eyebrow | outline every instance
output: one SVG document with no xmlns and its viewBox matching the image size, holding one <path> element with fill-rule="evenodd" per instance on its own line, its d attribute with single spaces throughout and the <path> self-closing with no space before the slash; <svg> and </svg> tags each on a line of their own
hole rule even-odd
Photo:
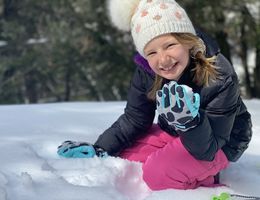
<svg viewBox="0 0 260 200">
<path fill-rule="evenodd" d="M 162 44 L 165 45 L 167 45 L 171 43 L 176 44 L 180 43 L 178 41 L 173 39 L 170 39 L 166 41 Z"/>
</svg>

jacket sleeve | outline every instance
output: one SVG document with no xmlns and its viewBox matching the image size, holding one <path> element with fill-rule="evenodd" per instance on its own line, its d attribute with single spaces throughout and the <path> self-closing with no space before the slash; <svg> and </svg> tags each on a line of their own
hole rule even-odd
<svg viewBox="0 0 260 200">
<path fill-rule="evenodd" d="M 218 87 L 218 91 L 214 92 L 212 99 L 205 107 L 200 109 L 200 122 L 198 126 L 180 135 L 180 139 L 185 147 L 196 159 L 210 161 L 214 160 L 215 153 L 225 145 L 229 141 L 231 132 L 237 112 L 238 108 L 238 100 L 240 95 L 239 92 L 237 76 L 234 74 L 231 76 L 227 76 L 223 83 L 221 87 Z"/>
<path fill-rule="evenodd" d="M 133 77 L 131 83 L 128 93 L 127 103 L 124 112 L 111 127 L 107 129 L 104 133 L 100 135 L 95 144 L 97 146 L 102 148 L 107 151 L 109 155 L 117 155 L 124 149 L 131 146 L 135 140 L 147 131 L 151 126 L 153 122 L 155 114 L 155 110 L 156 106 L 153 101 L 148 100 L 147 93 L 150 88 L 152 82 L 149 74 L 143 70 L 137 67 Z"/>
</svg>

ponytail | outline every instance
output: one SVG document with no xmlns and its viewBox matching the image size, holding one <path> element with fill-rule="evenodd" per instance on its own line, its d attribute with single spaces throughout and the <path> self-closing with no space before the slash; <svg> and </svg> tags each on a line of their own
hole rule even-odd
<svg viewBox="0 0 260 200">
<path fill-rule="evenodd" d="M 156 92 L 161 89 L 163 82 L 164 79 L 160 76 L 156 74 L 155 76 L 155 80 L 151 89 L 147 95 L 148 99 L 153 100 L 157 99 L 156 98 Z"/>
<path fill-rule="evenodd" d="M 196 85 L 201 86 L 209 86 L 210 82 L 215 81 L 217 78 L 218 73 L 216 69 L 215 63 L 216 57 L 214 56 L 210 58 L 206 58 L 201 52 L 198 52 L 193 58 L 195 66 L 195 68 L 191 70 L 194 72 L 194 76 L 193 81 Z"/>
</svg>

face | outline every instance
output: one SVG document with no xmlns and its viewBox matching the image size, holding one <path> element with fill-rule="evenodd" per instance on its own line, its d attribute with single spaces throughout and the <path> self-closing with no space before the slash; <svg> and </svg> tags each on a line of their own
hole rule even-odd
<svg viewBox="0 0 260 200">
<path fill-rule="evenodd" d="M 176 39 L 172 34 L 166 34 L 155 38 L 152 40 L 145 46 L 144 51 L 145 56 L 150 66 L 154 72 L 160 76 L 169 80 L 173 80 L 178 81 L 187 66 L 188 65 L 190 56 L 189 55 L 189 49 L 191 48 L 186 45 L 183 45 L 179 42 Z"/>
</svg>

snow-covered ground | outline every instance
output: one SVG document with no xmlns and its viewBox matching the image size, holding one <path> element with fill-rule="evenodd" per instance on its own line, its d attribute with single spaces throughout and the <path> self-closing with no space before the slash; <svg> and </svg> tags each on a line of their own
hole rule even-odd
<svg viewBox="0 0 260 200">
<path fill-rule="evenodd" d="M 61 144 L 64 140 L 70 140 L 94 142 L 100 133 L 101 133 L 112 124 L 123 111 L 126 102 L 92 103 L 63 103 L 49 104 L 0 106 L 0 200 L 122 200 L 194 200 L 210 200 L 213 194 L 219 194 L 222 192 L 227 192 L 254 195 L 260 196 L 260 115 L 260 100 L 246 100 L 246 104 L 252 115 L 253 123 L 253 138 L 249 148 L 240 160 L 236 163 L 232 163 L 229 168 L 221 174 L 221 182 L 227 185 L 227 187 L 209 188 L 199 188 L 195 190 L 189 190 L 183 191 L 171 189 L 162 191 L 150 191 L 142 180 L 142 172 L 140 163 L 131 162 L 118 158 L 111 157 L 104 159 L 97 158 L 89 159 L 66 159 L 58 157 L 56 153 L 57 146 Z"/>
</svg>

